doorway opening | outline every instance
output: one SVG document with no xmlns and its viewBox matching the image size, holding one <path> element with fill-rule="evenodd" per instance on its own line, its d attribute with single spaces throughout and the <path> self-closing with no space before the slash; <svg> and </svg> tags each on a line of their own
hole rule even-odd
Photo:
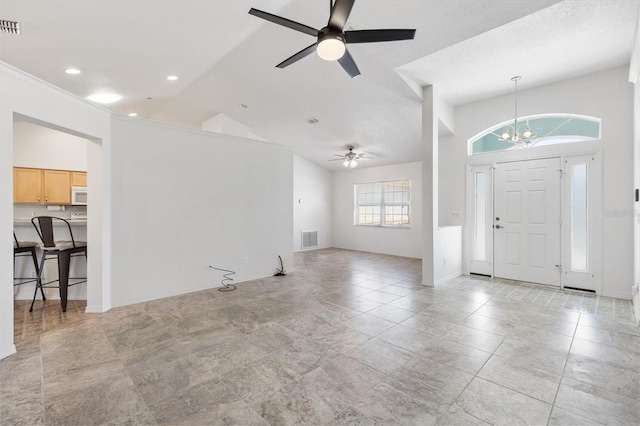
<svg viewBox="0 0 640 426">
<path fill-rule="evenodd" d="M 74 240 L 87 241 L 90 253 L 87 259 L 72 259 L 70 266 L 70 277 L 87 277 L 87 283 L 69 287 L 67 310 L 79 312 L 102 312 L 102 251 L 102 219 L 101 215 L 102 171 L 102 141 L 94 137 L 20 114 L 13 113 L 14 195 L 13 213 L 14 231 L 18 240 L 40 242 L 39 236 L 30 219 L 36 216 L 52 216 L 67 219 L 71 225 Z M 60 197 L 53 200 L 47 198 L 35 199 L 16 198 L 16 186 L 20 187 L 21 182 L 15 178 L 15 170 L 27 171 L 42 178 L 33 180 L 41 185 L 39 190 L 44 194 L 45 176 L 55 176 L 47 181 L 52 190 L 60 189 Z M 36 283 L 32 282 L 14 287 L 14 304 L 25 305 L 27 313 L 34 294 Z M 23 257 L 16 260 L 14 276 L 32 278 L 37 274 L 31 257 Z M 47 311 L 61 312 L 59 288 L 45 290 Z M 56 261 L 45 262 L 43 274 L 46 281 L 58 278 Z M 80 197 L 71 203 L 71 187 L 79 190 L 85 188 L 86 202 Z M 38 291 L 34 308 L 34 313 L 43 307 L 42 296 Z M 47 315 L 53 320 L 60 315 Z M 41 253 L 38 249 L 38 262 Z M 16 344 L 19 337 L 16 332 Z"/>
</svg>

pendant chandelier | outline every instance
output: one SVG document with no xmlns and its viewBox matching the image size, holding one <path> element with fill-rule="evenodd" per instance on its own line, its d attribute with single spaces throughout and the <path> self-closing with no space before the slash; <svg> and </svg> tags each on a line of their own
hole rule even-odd
<svg viewBox="0 0 640 426">
<path fill-rule="evenodd" d="M 499 140 L 509 142 L 515 144 L 527 146 L 532 143 L 536 136 L 536 132 L 531 129 L 527 121 L 525 128 L 520 132 L 518 125 L 518 107 L 517 92 L 518 82 L 521 78 L 521 76 L 515 76 L 510 79 L 514 81 L 515 89 L 515 107 L 514 122 L 513 126 L 505 128 L 499 137 Z"/>
</svg>

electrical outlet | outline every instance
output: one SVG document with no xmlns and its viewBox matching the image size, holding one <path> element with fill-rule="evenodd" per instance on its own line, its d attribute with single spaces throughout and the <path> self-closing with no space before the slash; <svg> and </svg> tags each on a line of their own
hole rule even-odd
<svg viewBox="0 0 640 426">
<path fill-rule="evenodd" d="M 244 265 L 248 265 L 249 261 L 249 258 L 248 257 L 244 257 L 243 259 L 243 263 Z"/>
</svg>

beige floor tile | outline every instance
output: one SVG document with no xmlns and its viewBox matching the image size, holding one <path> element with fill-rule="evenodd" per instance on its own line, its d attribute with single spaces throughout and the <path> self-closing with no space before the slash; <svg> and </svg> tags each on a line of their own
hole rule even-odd
<svg viewBox="0 0 640 426">
<path fill-rule="evenodd" d="M 551 405 L 479 378 L 475 378 L 456 401 L 454 406 L 463 411 L 490 424 L 499 425 L 529 424 L 534 425 L 542 425 L 547 423 L 551 412 Z"/>
<path fill-rule="evenodd" d="M 295 253 L 296 270 L 284 277 L 269 277 L 239 284 L 236 291 L 228 293 L 209 290 L 118 308 L 103 314 L 84 314 L 85 301 L 70 301 L 67 313 L 62 313 L 58 301 L 37 302 L 33 312 L 28 312 L 30 301 L 14 301 L 14 337 L 18 353 L 0 361 L 0 424 L 232 424 L 273 426 L 283 424 L 373 425 L 486 424 L 635 424 L 640 403 L 639 330 L 633 322 L 630 302 L 507 280 L 462 276 L 433 287 L 422 286 L 420 260 L 336 249 L 327 249 Z"/>
<path fill-rule="evenodd" d="M 640 411 L 640 401 L 607 391 L 603 389 L 580 382 L 565 378 L 563 378 L 556 399 L 555 406 L 563 409 L 584 418 L 590 419 L 603 424 L 611 424 L 626 425 L 637 424 Z"/>
<path fill-rule="evenodd" d="M 414 355 L 410 352 L 386 342 L 378 339 L 372 339 L 350 350 L 347 355 L 385 374 L 390 374 L 404 364 L 414 358 Z"/>
</svg>

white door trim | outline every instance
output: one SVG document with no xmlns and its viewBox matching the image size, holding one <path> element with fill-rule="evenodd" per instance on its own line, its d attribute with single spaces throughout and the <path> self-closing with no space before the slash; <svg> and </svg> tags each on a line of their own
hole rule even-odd
<svg viewBox="0 0 640 426">
<path fill-rule="evenodd" d="M 480 165 L 467 165 L 466 172 L 466 181 L 467 185 L 466 194 L 466 210 L 467 212 L 465 224 L 467 238 L 465 238 L 465 274 L 478 274 L 482 275 L 493 276 L 493 231 L 492 227 L 493 207 L 493 196 L 494 192 L 493 185 L 493 171 L 494 165 L 488 163 Z M 485 242 L 484 247 L 484 260 L 476 258 L 476 246 L 477 242 L 476 237 L 477 232 L 476 213 L 476 183 L 475 174 L 482 171 L 486 171 L 485 186 L 485 197 L 484 201 L 485 205 L 484 217 L 486 218 L 483 229 Z"/>
<path fill-rule="evenodd" d="M 560 242 L 561 248 L 561 264 L 563 268 L 560 284 L 562 289 L 564 286 L 582 288 L 586 286 L 575 285 L 576 281 L 572 278 L 567 266 L 570 255 L 569 213 L 570 211 L 566 205 L 569 194 L 567 187 L 569 183 L 567 178 L 566 161 L 582 157 L 593 157 L 594 161 L 589 177 L 590 194 L 589 212 L 591 219 L 589 223 L 589 261 L 591 266 L 588 289 L 593 290 L 600 295 L 602 291 L 602 251 L 604 214 L 603 209 L 603 189 L 602 156 L 601 150 L 570 153 L 558 153 L 558 155 L 535 155 L 524 158 L 516 158 L 492 163 L 488 162 L 488 156 L 483 158 L 485 162 L 478 162 L 471 160 L 466 166 L 466 211 L 464 241 L 465 274 L 478 273 L 471 264 L 473 246 L 474 242 L 473 234 L 475 215 L 474 208 L 475 190 L 471 178 L 473 169 L 485 167 L 489 168 L 494 164 L 549 158 L 560 158 L 564 176 L 561 185 L 561 205 L 562 225 Z M 493 174 L 491 180 L 491 194 L 493 195 Z M 493 220 L 493 210 L 486 220 Z M 493 276 L 493 265 L 487 275 Z"/>
<path fill-rule="evenodd" d="M 588 153 L 567 155 L 562 158 L 563 171 L 562 194 L 562 221 L 563 225 L 562 236 L 562 286 L 585 290 L 594 291 L 599 295 L 602 291 L 602 246 L 603 236 L 602 231 L 603 227 L 602 190 L 603 185 L 602 166 L 602 157 L 600 151 Z M 588 192 L 587 203 L 587 267 L 585 271 L 575 270 L 572 266 L 572 254 L 571 250 L 572 236 L 572 210 L 571 200 L 572 196 L 571 185 L 572 174 L 570 168 L 576 164 L 587 164 L 588 168 L 587 181 Z"/>
</svg>

